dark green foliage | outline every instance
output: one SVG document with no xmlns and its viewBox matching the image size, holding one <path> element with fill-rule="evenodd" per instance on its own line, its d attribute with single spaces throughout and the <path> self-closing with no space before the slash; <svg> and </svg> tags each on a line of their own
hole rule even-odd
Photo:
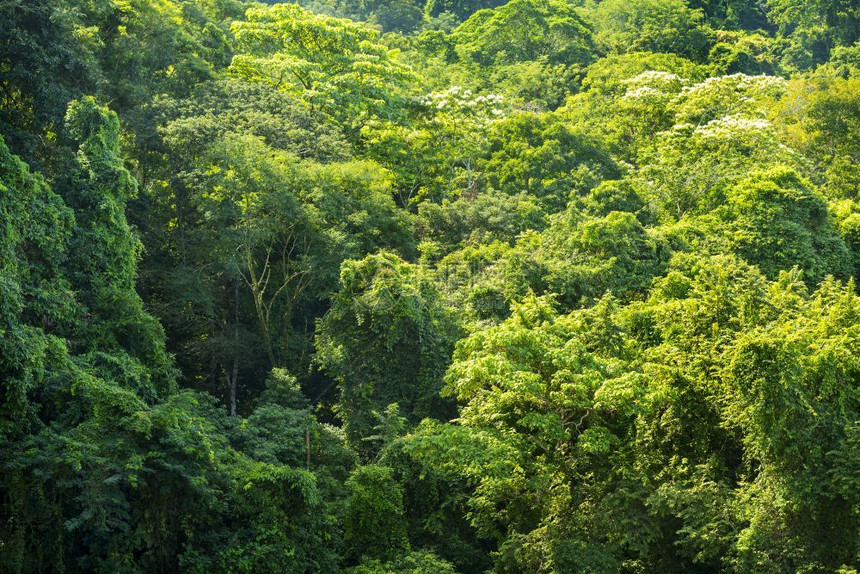
<svg viewBox="0 0 860 574">
<path fill-rule="evenodd" d="M 312 572 L 329 571 L 336 567 L 337 557 L 329 548 L 333 522 L 326 512 L 316 486 L 313 474 L 305 469 L 297 470 L 286 466 L 252 463 L 236 477 L 239 488 L 230 502 L 237 510 L 237 520 L 246 527 L 232 530 L 228 546 L 221 550 L 219 564 L 215 565 L 219 570 L 246 572 Z M 190 566 L 200 568 L 201 562 L 192 562 Z"/>
<path fill-rule="evenodd" d="M 426 4 L 426 10 L 429 15 L 434 16 L 438 16 L 444 12 L 449 12 L 454 14 L 463 21 L 475 12 L 481 9 L 495 8 L 506 3 L 506 0 L 428 0 Z"/>
<path fill-rule="evenodd" d="M 725 74 L 742 73 L 751 75 L 764 74 L 776 75 L 780 69 L 774 53 L 774 45 L 772 39 L 757 33 L 745 34 L 724 32 L 717 34 L 717 41 L 711 49 L 708 58 L 715 70 Z"/>
<path fill-rule="evenodd" d="M 393 561 L 383 562 L 373 559 L 364 561 L 361 565 L 347 570 L 351 574 L 450 574 L 457 572 L 451 564 L 426 551 L 417 551 L 406 554 Z"/>
<path fill-rule="evenodd" d="M 91 44 L 86 40 L 85 31 L 69 10 L 69 2 L 62 1 L 46 3 L 35 0 L 24 0 L 0 4 L 0 17 L 3 23 L 0 40 L 0 133 L 14 152 L 36 167 L 52 163 L 57 150 L 48 142 L 55 142 L 63 127 L 63 119 L 68 102 L 82 94 L 93 90 L 101 78 L 100 69 L 95 65 Z"/>
<path fill-rule="evenodd" d="M 258 572 L 384 574 L 655 572 L 856 574 L 860 565 L 860 168 L 860 12 L 850 0 L 309 0 L 255 3 L 236 0 L 0 0 L 0 568 L 1 572 Z"/>
<path fill-rule="evenodd" d="M 370 19 L 371 23 L 378 24 L 385 32 L 397 30 L 405 33 L 413 31 L 421 24 L 424 12 L 420 6 L 416 4 L 415 0 L 391 0 L 379 2 L 372 14 Z"/>
<path fill-rule="evenodd" d="M 363 555 L 369 558 L 392 559 L 409 547 L 406 531 L 403 507 L 403 494 L 401 486 L 395 481 L 392 468 L 376 465 L 359 466 L 350 476 L 346 483 L 348 499 L 344 525 L 345 531 L 344 535 L 348 550 L 348 555 L 354 559 Z"/>
<path fill-rule="evenodd" d="M 173 375 L 170 360 L 164 349 L 162 329 L 154 319 L 144 311 L 142 302 L 135 291 L 136 270 L 141 244 L 126 222 L 124 204 L 137 193 L 137 183 L 123 165 L 119 153 L 119 122 L 115 114 L 99 106 L 92 98 L 71 102 L 66 119 L 70 136 L 80 143 L 76 160 L 60 187 L 67 203 L 76 213 L 76 224 L 70 241 L 69 276 L 72 286 L 80 295 L 77 300 L 82 318 L 82 332 L 75 335 L 75 339 L 85 343 L 78 349 L 101 368 L 111 370 L 111 376 L 136 390 L 138 394 L 150 398 L 168 393 Z M 131 363 L 104 356 L 111 352 L 129 355 Z"/>
<path fill-rule="evenodd" d="M 44 384 L 46 362 L 63 350 L 63 342 L 50 333 L 70 324 L 74 310 L 74 295 L 62 271 L 69 239 L 74 223 L 74 214 L 38 175 L 31 174 L 25 164 L 12 154 L 0 137 L 0 214 L 2 218 L 0 229 L 0 348 L 0 378 L 3 390 L 1 408 L 0 438 L 23 434 L 31 427 L 37 406 L 30 404 L 30 395 L 38 385 Z"/>
<path fill-rule="evenodd" d="M 492 540 L 486 537 L 480 537 L 467 518 L 469 497 L 471 490 L 469 481 L 459 469 L 437 465 L 422 456 L 421 441 L 410 435 L 393 442 L 382 455 L 382 462 L 392 467 L 399 482 L 403 485 L 404 505 L 410 542 L 416 547 L 433 548 L 438 555 L 452 563 L 458 572 L 483 572 L 491 565 L 490 554 L 496 547 Z M 427 421 L 414 432 L 420 438 L 435 431 L 435 426 Z"/>
<path fill-rule="evenodd" d="M 808 2 L 799 2 L 795 0 L 767 0 L 768 17 L 778 28 L 780 35 L 788 40 L 784 58 L 788 64 L 802 69 L 825 62 L 833 48 L 839 46 L 851 46 L 860 39 L 860 8 L 849 0 L 815 0 Z"/>
<path fill-rule="evenodd" d="M 444 307 L 432 282 L 425 272 L 390 253 L 383 252 L 358 261 L 345 261 L 341 271 L 341 288 L 333 300 L 332 308 L 319 323 L 316 340 L 318 359 L 325 370 L 338 381 L 340 389 L 339 413 L 352 446 L 366 455 L 378 451 L 378 447 L 366 441 L 372 435 L 378 415 L 392 403 L 397 403 L 410 420 L 415 421 L 427 416 L 446 417 L 451 413 L 450 405 L 440 398 L 441 381 L 457 332 L 456 325 L 449 310 Z"/>
<path fill-rule="evenodd" d="M 419 205 L 417 227 L 421 237 L 430 243 L 421 244 L 424 251 L 430 250 L 436 247 L 458 247 L 464 242 L 477 244 L 498 241 L 514 242 L 520 233 L 530 230 L 541 230 L 546 227 L 545 213 L 527 193 L 507 194 L 489 190 L 474 197 L 462 197 L 456 201 L 439 204 L 426 202 Z"/>
</svg>

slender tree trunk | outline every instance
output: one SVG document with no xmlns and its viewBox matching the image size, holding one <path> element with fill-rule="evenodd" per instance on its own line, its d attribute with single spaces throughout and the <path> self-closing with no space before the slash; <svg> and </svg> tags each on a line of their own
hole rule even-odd
<svg viewBox="0 0 860 574">
<path fill-rule="evenodd" d="M 232 372 L 229 378 L 230 382 L 229 392 L 230 412 L 230 416 L 236 416 L 237 412 L 236 390 L 237 388 L 238 361 L 238 357 L 234 357 Z"/>
<path fill-rule="evenodd" d="M 256 313 L 260 324 L 263 341 L 266 353 L 272 367 L 277 365 L 271 333 L 269 315 L 264 299 L 264 295 L 267 285 L 266 274 L 270 272 L 268 259 L 258 279 L 255 263 L 249 247 L 247 253 L 247 262 L 249 278 L 248 284 L 251 289 L 254 300 Z"/>
<path fill-rule="evenodd" d="M 239 361 L 238 354 L 239 333 L 238 308 L 239 282 L 237 278 L 234 283 L 234 354 L 232 370 L 228 375 L 229 393 L 229 404 L 230 416 L 236 416 L 237 412 L 237 402 L 236 397 Z"/>
</svg>

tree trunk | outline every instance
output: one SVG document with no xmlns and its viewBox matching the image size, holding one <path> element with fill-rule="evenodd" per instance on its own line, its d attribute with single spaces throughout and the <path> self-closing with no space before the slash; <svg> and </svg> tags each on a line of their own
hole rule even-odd
<svg viewBox="0 0 860 574">
<path fill-rule="evenodd" d="M 228 375 L 229 407 L 230 416 L 236 416 L 237 412 L 237 404 L 236 395 L 238 375 L 238 369 L 239 361 L 238 354 L 239 332 L 238 302 L 239 290 L 239 282 L 237 278 L 234 283 L 234 354 L 232 370 Z"/>
<path fill-rule="evenodd" d="M 232 372 L 228 377 L 229 381 L 229 402 L 230 416 L 236 416 L 237 412 L 237 405 L 236 394 L 237 386 L 238 364 L 238 357 L 234 357 Z"/>
</svg>

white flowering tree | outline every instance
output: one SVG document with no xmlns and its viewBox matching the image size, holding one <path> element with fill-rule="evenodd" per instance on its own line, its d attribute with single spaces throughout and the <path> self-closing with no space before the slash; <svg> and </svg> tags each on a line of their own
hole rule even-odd
<svg viewBox="0 0 860 574">
<path fill-rule="evenodd" d="M 427 199 L 439 202 L 477 191 L 480 175 L 476 168 L 476 161 L 483 152 L 490 126 L 507 116 L 507 107 L 502 97 L 494 94 L 478 95 L 467 89 L 455 86 L 443 92 L 429 94 L 416 100 L 417 111 L 410 125 L 382 121 L 370 122 L 362 132 L 376 159 L 391 169 L 397 175 L 397 186 L 400 203 L 404 205 Z"/>
<path fill-rule="evenodd" d="M 751 76 L 739 73 L 730 75 L 709 78 L 702 82 L 685 88 L 675 101 L 675 123 L 691 123 L 701 125 L 713 120 L 728 116 L 760 117 L 764 118 L 772 104 L 786 93 L 787 83 L 783 78 L 765 75 Z"/>
<path fill-rule="evenodd" d="M 625 90 L 623 95 L 616 100 L 617 112 L 622 115 L 623 121 L 616 122 L 617 136 L 625 146 L 635 147 L 637 143 L 644 141 L 663 126 L 671 125 L 672 119 L 671 104 L 681 90 L 691 82 L 673 73 L 664 71 L 648 70 L 622 82 Z"/>
<path fill-rule="evenodd" d="M 428 95 L 422 101 L 433 112 L 433 117 L 428 123 L 428 129 L 434 135 L 434 139 L 441 147 L 446 169 L 450 174 L 445 195 L 450 195 L 458 183 L 462 191 L 473 192 L 476 186 L 475 160 L 480 153 L 486 140 L 489 126 L 505 116 L 502 97 L 493 94 L 476 96 L 471 90 L 455 86 L 444 92 Z"/>
<path fill-rule="evenodd" d="M 671 105 L 683 88 L 693 85 L 704 75 L 703 69 L 689 60 L 670 54 L 635 53 L 607 56 L 591 66 L 582 81 L 583 90 L 569 99 L 566 105 L 558 111 L 560 115 L 583 131 L 601 137 L 616 156 L 634 164 L 640 148 L 650 144 L 657 133 L 670 128 L 675 123 Z"/>
<path fill-rule="evenodd" d="M 734 115 L 713 120 L 700 126 L 687 123 L 675 125 L 671 130 L 661 133 L 653 152 L 652 161 L 639 172 L 655 209 L 664 219 L 677 220 L 689 214 L 707 213 L 724 202 L 726 189 L 747 175 L 753 166 L 795 165 L 799 159 L 793 151 L 779 143 L 772 125 L 766 120 Z"/>
<path fill-rule="evenodd" d="M 785 81 L 777 77 L 734 75 L 710 78 L 696 85 L 683 87 L 671 101 L 666 102 L 666 109 L 675 125 L 657 135 L 652 145 L 643 146 L 637 162 L 644 167 L 639 174 L 653 207 L 664 219 L 677 220 L 688 214 L 706 213 L 724 203 L 726 190 L 748 174 L 752 167 L 787 165 L 803 170 L 802 162 L 797 154 L 780 142 L 777 133 L 767 115 L 774 101 L 785 93 Z M 654 99 L 658 96 L 649 91 L 642 97 Z M 643 94 L 641 86 L 632 93 Z"/>
</svg>

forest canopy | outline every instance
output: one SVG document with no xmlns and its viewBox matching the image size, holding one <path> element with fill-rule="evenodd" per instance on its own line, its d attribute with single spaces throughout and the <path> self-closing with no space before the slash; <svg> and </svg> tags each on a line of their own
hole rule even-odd
<svg viewBox="0 0 860 574">
<path fill-rule="evenodd" d="M 260 572 L 377 574 L 691 572 L 856 574 L 860 568 L 860 7 L 854 0 L 307 0 L 297 2 L 217 0 L 0 0 L 0 559 L 0 572 Z"/>
</svg>

